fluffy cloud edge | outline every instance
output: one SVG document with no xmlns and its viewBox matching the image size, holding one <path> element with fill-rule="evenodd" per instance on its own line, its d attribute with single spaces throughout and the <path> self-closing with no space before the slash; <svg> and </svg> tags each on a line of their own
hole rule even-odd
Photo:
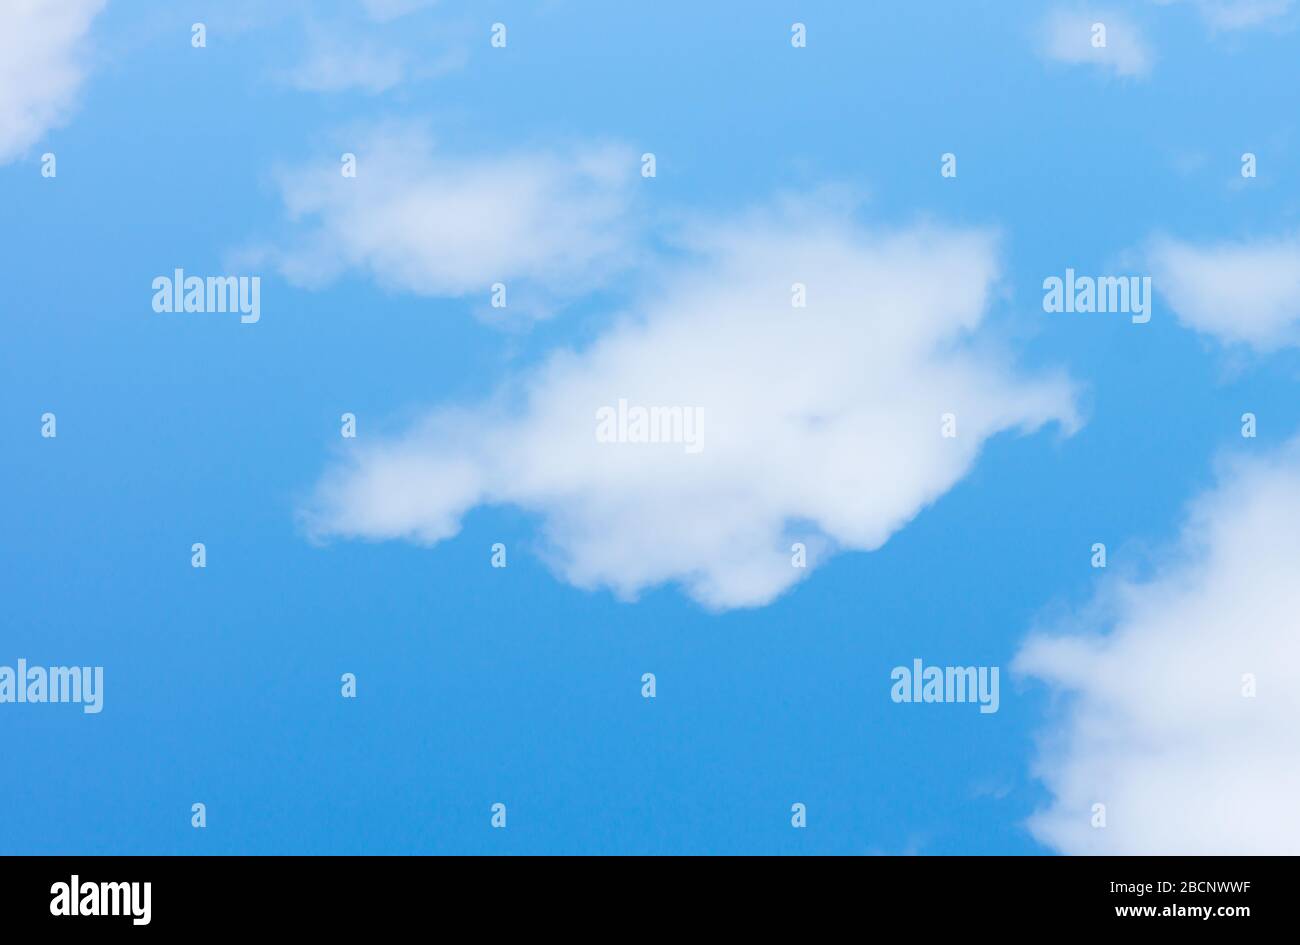
<svg viewBox="0 0 1300 945">
<path fill-rule="evenodd" d="M 1300 770 L 1300 638 L 1294 633 L 1294 615 L 1300 607 L 1294 576 L 1300 572 L 1300 441 L 1265 456 L 1240 456 L 1221 464 L 1220 483 L 1192 502 L 1180 537 L 1167 551 L 1153 577 L 1120 579 L 1064 631 L 1038 632 L 1026 641 L 1012 665 L 1016 673 L 1048 685 L 1060 728 L 1045 730 L 1033 771 L 1050 790 L 1052 801 L 1032 816 L 1027 826 L 1040 841 L 1066 854 L 1165 855 L 1290 854 L 1300 853 L 1300 816 L 1293 801 Z"/>
<path fill-rule="evenodd" d="M 20 158 L 51 130 L 65 124 L 73 113 L 87 74 L 81 54 L 93 20 L 105 7 L 107 0 L 31 0 L 0 5 L 0 166 Z"/>
<path fill-rule="evenodd" d="M 1196 243 L 1165 236 L 1153 237 L 1146 250 L 1155 288 L 1164 296 L 1181 324 L 1227 345 L 1245 345 L 1264 353 L 1300 344 L 1300 233 L 1249 240 Z"/>
</svg>

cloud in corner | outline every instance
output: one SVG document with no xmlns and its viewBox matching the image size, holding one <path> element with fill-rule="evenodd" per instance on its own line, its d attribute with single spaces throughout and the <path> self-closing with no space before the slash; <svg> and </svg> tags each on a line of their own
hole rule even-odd
<svg viewBox="0 0 1300 945">
<path fill-rule="evenodd" d="M 66 122 L 86 75 L 84 45 L 92 22 L 105 5 L 106 0 L 11 0 L 0 5 L 0 165 L 15 160 L 41 139 L 49 130 Z"/>
<path fill-rule="evenodd" d="M 1064 706 L 1064 727 L 1045 741 L 1036 769 L 1054 800 L 1029 820 L 1035 837 L 1065 854 L 1152 855 L 1300 854 L 1300 810 L 1293 801 L 1300 779 L 1300 641 L 1294 626 L 1300 599 L 1300 441 L 1271 456 L 1242 459 L 1227 466 L 1220 485 L 1194 503 L 1180 540 L 1159 574 L 1149 580 L 1124 580 L 1081 619 L 1082 630 L 1033 636 L 1016 656 L 1015 670 L 1046 683 Z"/>
</svg>

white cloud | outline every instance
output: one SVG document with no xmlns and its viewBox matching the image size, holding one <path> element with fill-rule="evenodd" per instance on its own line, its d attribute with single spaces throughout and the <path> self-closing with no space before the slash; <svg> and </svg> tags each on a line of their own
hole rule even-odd
<svg viewBox="0 0 1300 945">
<path fill-rule="evenodd" d="M 1262 352 L 1300 343 L 1300 235 L 1249 242 L 1224 242 L 1201 246 L 1166 238 L 1153 240 L 1148 254 L 1155 289 L 1164 296 L 1182 324 L 1228 343 L 1245 343 Z"/>
<path fill-rule="evenodd" d="M 1044 52 L 1049 58 L 1069 64 L 1088 64 L 1107 69 L 1120 76 L 1141 76 L 1150 71 L 1151 57 L 1138 26 L 1129 18 L 1115 11 L 1078 11 L 1058 9 L 1049 14 L 1044 24 Z M 1094 45 L 1094 36 L 1102 35 L 1093 30 L 1096 23 L 1104 26 L 1105 47 Z"/>
<path fill-rule="evenodd" d="M 988 233 L 928 227 L 876 234 L 821 210 L 800 214 L 789 209 L 693 233 L 690 261 L 663 273 L 652 296 L 582 353 L 561 352 L 483 407 L 440 409 L 403 438 L 362 448 L 324 476 L 304 517 L 314 535 L 437 542 L 453 536 L 471 507 L 507 503 L 539 514 L 550 564 L 563 578 L 582 588 L 607 587 L 628 599 L 649 586 L 678 581 L 690 596 L 711 609 L 768 603 L 807 572 L 791 567 L 791 542 L 809 544 L 809 570 L 834 549 L 874 550 L 965 475 L 988 437 L 1008 429 L 1031 430 L 1054 420 L 1074 426 L 1073 393 L 1067 381 L 1019 379 L 1003 357 L 972 338 L 985 315 L 997 270 L 995 239 Z M 692 454 L 679 445 L 596 442 L 596 411 L 624 399 L 634 406 L 684 406 L 702 410 L 702 451 Z M 791 307 L 791 285 L 807 284 L 808 308 Z M 941 438 L 941 414 L 956 414 L 958 437 Z"/>
<path fill-rule="evenodd" d="M 1039 772 L 1055 797 L 1051 805 L 1031 818 L 1031 830 L 1044 843 L 1070 854 L 1300 854 L 1300 807 L 1295 802 L 1300 773 L 1300 637 L 1295 627 L 1300 601 L 1300 447 L 1293 444 L 1275 457 L 1239 462 L 1226 473 L 1223 484 L 1196 503 L 1177 554 L 1162 573 L 1148 581 L 1121 581 L 1115 595 L 1096 608 L 1113 626 L 1105 636 L 1089 633 L 1032 639 L 1017 658 L 1016 669 L 1047 681 L 1066 700 L 1065 732 L 1045 746 Z M 1106 804 L 1106 828 L 1091 827 L 1093 804 Z M 1244 698 L 1242 676 L 1250 672 L 1257 678 L 1257 697 Z M 1103 623 L 1095 614 L 1085 622 Z"/>
<path fill-rule="evenodd" d="M 595 146 L 566 153 L 526 152 L 500 157 L 457 157 L 437 151 L 427 137 L 403 127 L 357 134 L 355 146 L 339 148 L 357 154 L 357 178 L 342 178 L 339 164 L 299 167 L 280 175 L 281 194 L 296 228 L 278 249 L 262 252 L 292 281 L 303 286 L 320 285 L 351 269 L 373 276 L 385 287 L 432 296 L 477 296 L 486 305 L 493 282 L 507 284 L 507 311 L 542 314 L 557 300 L 599 285 L 628 260 L 629 233 L 625 219 L 639 167 L 634 154 L 613 146 Z"/>
<path fill-rule="evenodd" d="M 66 121 L 84 78 L 84 39 L 93 20 L 107 0 L 7 0 L 0 4 L 0 164 L 10 162 L 21 155 L 51 129 Z"/>
</svg>

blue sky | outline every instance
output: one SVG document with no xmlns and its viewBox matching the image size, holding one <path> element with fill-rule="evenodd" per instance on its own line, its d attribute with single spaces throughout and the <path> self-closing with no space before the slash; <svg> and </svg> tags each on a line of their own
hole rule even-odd
<svg viewBox="0 0 1300 945">
<path fill-rule="evenodd" d="M 104 711 L 90 716 L 69 705 L 0 705 L 8 774 L 0 783 L 0 851 L 15 853 L 919 853 L 1173 852 L 1171 836 L 1214 853 L 1300 843 L 1300 832 L 1243 820 L 1227 834 L 1137 826 L 1182 801 L 1127 748 L 1098 760 L 1081 734 L 1094 707 L 1124 745 L 1149 741 L 1142 713 L 1046 656 L 1012 667 L 1040 631 L 1106 633 L 1093 610 L 1126 587 L 1165 600 L 1153 574 L 1178 564 L 1193 501 L 1239 481 L 1223 464 L 1263 462 L 1290 487 L 1287 441 L 1300 426 L 1294 322 L 1300 317 L 1300 140 L 1296 108 L 1297 10 L 1287 3 L 974 4 L 686 3 L 310 4 L 143 4 L 109 1 L 0 97 L 0 181 L 6 209 L 0 420 L 5 446 L 0 528 L 6 601 L 0 664 L 103 665 Z M 949 337 L 990 415 L 958 465 L 862 427 L 845 444 L 774 434 L 751 452 L 706 451 L 713 480 L 677 464 L 645 482 L 562 456 L 543 482 L 526 473 L 566 442 L 528 392 L 555 375 L 553 404 L 627 363 L 590 352 L 630 337 L 645 391 L 715 383 L 759 397 L 783 371 L 813 383 L 823 364 L 815 344 L 770 352 L 742 316 L 701 325 L 698 345 L 673 349 L 673 317 L 785 252 L 826 265 L 808 292 L 831 297 L 832 253 L 845 246 L 845 284 L 864 291 L 831 324 L 900 324 L 871 281 L 890 234 L 938 233 L 894 261 L 918 295 L 917 322 L 969 305 L 980 328 Z M 717 483 L 730 484 L 786 537 L 826 488 L 836 498 L 809 530 L 833 538 L 798 583 L 727 584 L 734 569 L 769 560 Z M 1068 268 L 1093 275 L 1156 274 L 1153 319 L 1043 312 L 1042 280 Z M 153 311 L 151 281 L 174 270 L 261 276 L 261 319 Z M 912 662 L 1001 667 L 1001 708 L 891 702 L 890 669 Z M 1101 657 L 1095 672 L 1194 680 L 1241 615 L 1210 625 L 1188 676 L 1143 614 L 1108 615 L 1149 646 Z M 856 379 L 900 362 L 926 378 L 934 360 L 872 345 L 835 367 L 826 411 L 858 409 Z M 376 506 L 373 477 L 404 456 L 392 479 L 411 496 L 449 496 L 459 488 L 439 462 L 474 458 L 472 495 L 427 512 Z M 1053 38 L 1080 18 L 1108 22 L 1111 52 L 1054 53 Z M 915 496 L 859 516 L 854 496 L 890 494 L 896 462 L 930 483 Z M 921 381 L 870 394 L 908 423 L 931 409 Z M 1092 796 L 1117 798 L 1105 833 L 1063 827 Z M 522 305 L 497 318 L 476 268 L 500 273 Z M 1272 801 L 1244 782 L 1216 789 L 1233 817 Z M 537 216 L 489 198 L 536 174 Z M 1280 312 L 1251 333 L 1224 329 L 1205 299 L 1238 299 L 1231 324 Z M 1292 665 L 1295 643 L 1257 640 L 1258 665 Z M 40 37 L 53 29 L 47 10 L 16 25 Z M 634 517 L 583 521 L 587 502 Z M 1269 717 L 1290 734 L 1296 705 L 1285 701 Z M 355 183 L 337 173 L 343 151 L 359 156 Z M 358 439 L 340 439 L 341 413 L 357 415 Z M 467 411 L 466 431 L 440 418 L 449 406 Z M 508 805 L 508 828 L 491 828 L 492 803 Z M 1092 543 L 1107 544 L 1108 568 L 1090 566 Z M 489 566 L 494 542 L 508 546 L 508 568 Z M 1066 760 L 1052 763 L 1043 745 L 1065 738 Z M 191 568 L 191 543 L 207 545 L 207 568 Z M 1242 153 L 1257 154 L 1258 177 L 1241 177 Z M 655 152 L 657 176 L 640 177 L 641 153 Z M 207 804 L 207 828 L 191 827 L 192 803 Z M 57 414 L 57 438 L 39 435 L 44 412 Z M 807 828 L 791 829 L 794 802 L 807 804 Z M 807 48 L 791 47 L 793 22 L 807 24 Z M 345 672 L 357 675 L 357 699 L 339 696 Z M 642 673 L 656 673 L 657 697 L 641 698 Z M 490 46 L 494 22 L 507 24 L 507 47 Z M 1258 416 L 1258 437 L 1240 436 L 1246 411 Z M 957 177 L 940 176 L 943 153 L 956 154 Z M 781 499 L 806 471 L 810 494 Z M 664 530 L 630 526 L 640 508 Z M 1260 542 L 1286 563 L 1291 547 Z"/>
</svg>

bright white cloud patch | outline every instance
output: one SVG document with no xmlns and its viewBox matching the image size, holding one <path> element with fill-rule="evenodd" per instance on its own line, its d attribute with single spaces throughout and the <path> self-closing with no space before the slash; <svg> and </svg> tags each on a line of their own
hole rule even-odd
<svg viewBox="0 0 1300 945">
<path fill-rule="evenodd" d="M 507 156 L 467 158 L 441 153 L 427 137 L 405 128 L 360 133 L 350 151 L 357 156 L 356 178 L 343 177 L 338 164 L 301 167 L 280 175 L 281 194 L 295 228 L 281 247 L 266 253 L 291 282 L 318 286 L 349 270 L 364 272 L 389 288 L 433 296 L 478 296 L 486 307 L 493 283 L 505 283 L 507 311 L 544 313 L 555 300 L 597 286 L 628 260 L 628 235 L 625 217 L 639 169 L 635 154 L 616 147 L 601 146 L 563 153 L 525 152 Z"/>
<path fill-rule="evenodd" d="M 435 543 L 454 535 L 465 512 L 481 504 L 511 504 L 539 514 L 553 568 L 580 588 L 609 587 L 625 599 L 652 585 L 675 581 L 707 608 L 764 605 L 808 572 L 792 566 L 792 543 L 807 543 L 809 570 L 834 549 L 873 550 L 964 476 L 988 437 L 1008 429 L 1031 430 L 1051 421 L 1074 424 L 1072 389 L 1064 379 L 1023 380 L 994 351 L 974 343 L 997 272 L 994 239 L 984 233 L 923 227 L 891 234 L 874 233 L 832 217 L 778 214 L 695 235 L 692 263 L 666 275 L 637 311 L 581 353 L 560 353 L 489 405 L 439 410 L 402 439 L 366 447 L 324 477 L 305 517 L 314 534 Z M 624 401 L 630 408 L 680 407 L 699 420 L 694 442 L 598 442 L 598 412 Z M 941 417 L 954 413 L 957 437 L 943 438 Z M 806 309 L 792 306 L 794 283 L 806 285 Z"/>
<path fill-rule="evenodd" d="M 1048 15 L 1044 25 L 1044 52 L 1049 58 L 1069 64 L 1086 64 L 1109 70 L 1120 76 L 1140 76 L 1149 72 L 1151 56 L 1139 29 L 1129 18 L 1112 10 L 1078 11 L 1057 10 Z"/>
<path fill-rule="evenodd" d="M 107 0 L 5 0 L 0 6 L 0 164 L 12 161 L 41 139 L 48 130 L 63 123 L 71 110 L 84 77 L 86 55 L 81 47 L 93 19 Z"/>
<path fill-rule="evenodd" d="M 1300 235 L 1261 241 L 1199 245 L 1168 239 L 1154 240 L 1149 252 L 1154 288 L 1165 296 L 1181 323 L 1227 343 L 1245 343 L 1263 352 L 1300 343 Z"/>
<path fill-rule="evenodd" d="M 1064 733 L 1046 745 L 1039 772 L 1056 799 L 1030 822 L 1039 840 L 1069 854 L 1300 854 L 1300 807 L 1295 802 L 1300 773 L 1300 581 L 1300 447 L 1294 444 L 1277 457 L 1237 464 L 1219 489 L 1202 498 L 1194 508 L 1176 561 L 1152 581 L 1123 582 L 1113 598 L 1098 608 L 1112 626 L 1108 634 L 1033 638 L 1018 656 L 1016 669 L 1044 680 L 1068 699 Z M 1106 827 L 1092 827 L 1093 804 L 1105 804 Z M 1256 696 L 1243 695 L 1250 683 L 1245 674 L 1253 674 Z"/>
</svg>

